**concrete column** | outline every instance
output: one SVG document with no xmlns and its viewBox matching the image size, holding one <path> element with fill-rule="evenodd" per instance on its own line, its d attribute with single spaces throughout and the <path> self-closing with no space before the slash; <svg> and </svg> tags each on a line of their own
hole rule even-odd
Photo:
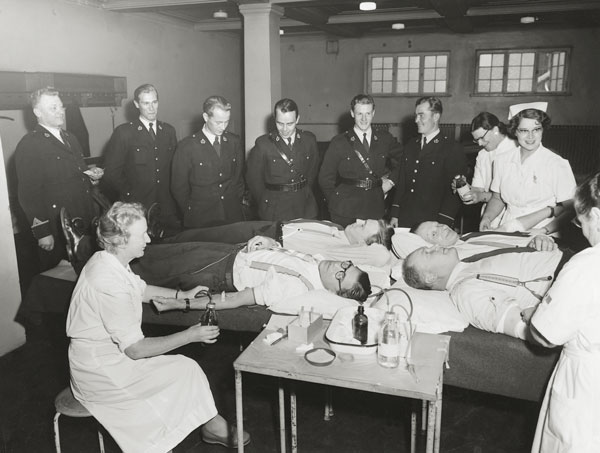
<svg viewBox="0 0 600 453">
<path fill-rule="evenodd" d="M 252 148 L 257 137 L 267 132 L 267 122 L 273 106 L 281 97 L 281 61 L 279 28 L 280 19 L 284 12 L 283 8 L 268 4 L 241 4 L 239 9 L 244 18 L 244 65 L 245 139 L 246 153 Z"/>
</svg>

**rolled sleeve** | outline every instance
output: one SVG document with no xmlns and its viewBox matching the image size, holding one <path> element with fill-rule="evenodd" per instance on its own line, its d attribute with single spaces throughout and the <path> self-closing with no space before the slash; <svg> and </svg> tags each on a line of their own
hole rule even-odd
<svg viewBox="0 0 600 453">
<path fill-rule="evenodd" d="M 120 290 L 113 290 L 111 293 L 105 292 L 99 295 L 104 301 L 99 305 L 102 322 L 112 341 L 118 346 L 120 351 L 124 352 L 128 347 L 144 338 L 141 326 L 140 320 L 136 314 L 137 310 L 133 307 L 134 299 L 129 292 Z"/>
</svg>

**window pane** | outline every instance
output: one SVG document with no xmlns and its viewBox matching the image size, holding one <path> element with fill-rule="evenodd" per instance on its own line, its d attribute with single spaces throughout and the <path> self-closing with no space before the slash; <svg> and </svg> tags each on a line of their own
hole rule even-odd
<svg viewBox="0 0 600 453">
<path fill-rule="evenodd" d="M 371 75 L 373 81 L 377 81 L 382 80 L 382 71 L 378 70 L 373 70 L 372 75 L 372 77 Z"/>
<path fill-rule="evenodd" d="M 418 56 L 411 56 L 409 66 L 412 68 L 419 68 L 420 66 L 420 57 Z"/>
<path fill-rule="evenodd" d="M 409 58 L 405 57 L 398 57 L 397 61 L 398 65 L 398 68 L 408 68 L 409 60 Z"/>
<path fill-rule="evenodd" d="M 526 66 L 522 68 L 521 73 L 521 78 L 526 78 L 531 79 L 533 76 L 533 67 L 530 66 Z"/>
<path fill-rule="evenodd" d="M 435 92 L 438 93 L 442 93 L 446 91 L 446 81 L 444 80 L 437 80 L 435 86 Z"/>
<path fill-rule="evenodd" d="M 513 53 L 509 55 L 509 63 L 508 61 L 509 66 L 513 66 L 520 65 L 521 63 L 521 54 L 519 53 Z"/>
<path fill-rule="evenodd" d="M 479 73 L 479 78 L 480 80 L 483 79 L 487 80 L 491 78 L 490 77 L 491 69 L 488 67 L 481 68 L 480 66 Z"/>
<path fill-rule="evenodd" d="M 484 80 L 478 82 L 478 92 L 489 92 L 490 86 L 490 82 L 486 80 Z"/>
<path fill-rule="evenodd" d="M 518 66 L 516 67 L 509 67 L 508 72 L 508 78 L 511 79 L 518 79 L 520 76 L 520 67 Z"/>
<path fill-rule="evenodd" d="M 397 84 L 397 92 L 400 93 L 407 93 L 408 91 L 408 83 L 404 81 L 398 81 Z"/>
<path fill-rule="evenodd" d="M 534 64 L 535 58 L 535 54 L 533 53 L 524 53 L 522 59 L 522 64 L 524 65 L 533 66 Z"/>
<path fill-rule="evenodd" d="M 445 80 L 446 78 L 447 71 L 446 68 L 440 68 L 436 70 L 435 76 L 436 80 Z"/>
<path fill-rule="evenodd" d="M 491 66 L 492 56 L 491 54 L 481 54 L 480 53 L 479 64 L 480 67 L 485 66 Z"/>
<path fill-rule="evenodd" d="M 434 80 L 435 78 L 435 69 L 425 69 L 424 72 L 423 76 L 424 80 Z"/>
<path fill-rule="evenodd" d="M 502 80 L 495 80 L 491 82 L 490 88 L 490 92 L 497 93 L 502 92 Z"/>
<path fill-rule="evenodd" d="M 533 85 L 532 81 L 530 80 L 522 80 L 520 86 L 520 91 L 532 91 Z"/>
<path fill-rule="evenodd" d="M 504 59 L 505 55 L 503 54 L 494 54 L 492 58 L 492 66 L 498 67 L 499 66 L 504 66 Z"/>
<path fill-rule="evenodd" d="M 440 55 L 438 56 L 437 57 L 437 67 L 440 68 L 446 68 L 447 66 L 447 55 Z"/>
<path fill-rule="evenodd" d="M 409 79 L 412 80 L 418 80 L 419 78 L 419 69 L 410 69 L 409 72 Z"/>
<path fill-rule="evenodd" d="M 408 70 L 404 69 L 403 70 L 399 70 L 397 76 L 398 81 L 407 81 L 408 79 Z"/>
<path fill-rule="evenodd" d="M 377 82 L 373 82 L 371 86 L 371 92 L 374 93 L 381 93 L 381 83 Z"/>
<path fill-rule="evenodd" d="M 418 93 L 419 91 L 419 82 L 417 81 L 411 81 L 409 84 L 409 86 L 408 91 L 411 93 Z"/>
<path fill-rule="evenodd" d="M 436 60 L 435 56 L 425 56 L 424 61 L 424 67 L 426 68 L 430 68 L 435 67 L 435 60 Z"/>
<path fill-rule="evenodd" d="M 393 78 L 393 71 L 390 69 L 386 69 L 382 71 L 383 76 L 382 79 L 388 81 L 392 80 Z"/>
<path fill-rule="evenodd" d="M 372 60 L 372 68 L 374 69 L 378 69 L 382 67 L 383 59 L 379 57 L 373 57 Z"/>
<path fill-rule="evenodd" d="M 384 68 L 388 69 L 389 68 L 393 68 L 393 58 L 391 57 L 388 57 L 384 58 Z"/>
<path fill-rule="evenodd" d="M 507 92 L 518 92 L 519 86 L 518 80 L 508 80 L 507 87 Z"/>
<path fill-rule="evenodd" d="M 491 73 L 491 79 L 497 80 L 498 79 L 502 79 L 503 77 L 503 68 L 499 68 L 493 67 Z"/>
<path fill-rule="evenodd" d="M 392 83 L 391 81 L 387 81 L 382 83 L 382 91 L 385 93 L 392 93 Z"/>
<path fill-rule="evenodd" d="M 431 93 L 434 92 L 434 82 L 432 81 L 424 81 L 423 86 L 423 92 L 427 93 Z"/>
</svg>

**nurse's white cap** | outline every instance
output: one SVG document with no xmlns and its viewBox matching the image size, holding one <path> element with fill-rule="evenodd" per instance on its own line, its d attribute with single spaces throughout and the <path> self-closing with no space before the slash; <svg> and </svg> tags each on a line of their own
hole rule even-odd
<svg viewBox="0 0 600 453">
<path fill-rule="evenodd" d="M 527 109 L 535 109 L 540 110 L 546 112 L 547 110 L 548 102 L 534 102 L 530 103 L 524 103 L 512 105 L 509 108 L 508 121 L 520 112 Z"/>
</svg>

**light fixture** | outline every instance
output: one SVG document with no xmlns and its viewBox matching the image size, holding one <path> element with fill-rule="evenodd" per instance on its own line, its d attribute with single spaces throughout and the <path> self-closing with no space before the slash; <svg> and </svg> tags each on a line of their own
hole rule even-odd
<svg viewBox="0 0 600 453">
<path fill-rule="evenodd" d="M 536 17 L 530 16 L 525 16 L 520 18 L 520 23 L 525 24 L 529 24 L 534 23 L 537 19 Z"/>
<path fill-rule="evenodd" d="M 285 31 L 283 29 L 279 29 L 279 35 L 284 35 Z"/>
<path fill-rule="evenodd" d="M 390 27 L 395 30 L 403 30 L 405 28 L 405 24 L 403 23 L 395 23 Z"/>
<path fill-rule="evenodd" d="M 361 2 L 359 5 L 359 9 L 362 11 L 371 11 L 376 9 L 376 2 Z"/>
<path fill-rule="evenodd" d="M 218 10 L 213 13 L 213 18 L 216 19 L 220 19 L 220 20 L 229 18 L 228 17 L 228 13 L 226 11 L 222 10 Z"/>
</svg>

